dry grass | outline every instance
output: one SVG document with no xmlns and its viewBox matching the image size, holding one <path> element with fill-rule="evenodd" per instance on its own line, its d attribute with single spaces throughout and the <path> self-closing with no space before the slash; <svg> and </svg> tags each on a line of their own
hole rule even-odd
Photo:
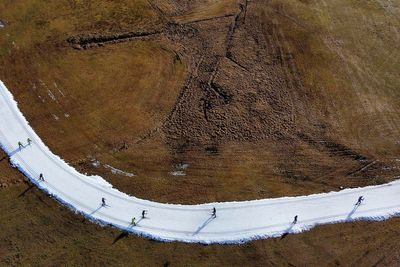
<svg viewBox="0 0 400 267">
<path fill-rule="evenodd" d="M 0 2 L 0 20 L 6 22 L 6 28 L 0 28 L 0 77 L 14 94 L 28 120 L 50 148 L 80 170 L 100 174 L 121 190 L 143 198 L 172 202 L 191 203 L 296 195 L 335 190 L 342 186 L 357 186 L 384 182 L 399 174 L 400 131 L 399 74 L 399 6 L 381 1 L 279 1 L 249 1 L 247 12 L 254 14 L 263 24 L 265 31 L 273 31 L 285 55 L 292 57 L 295 64 L 288 67 L 288 79 L 299 77 L 311 102 L 296 102 L 295 108 L 309 110 L 314 117 L 296 116 L 296 125 L 300 130 L 310 129 L 310 135 L 321 124 L 326 125 L 325 135 L 380 163 L 367 173 L 359 176 L 346 175 L 360 167 L 354 160 L 335 156 L 304 142 L 296 144 L 266 140 L 255 142 L 228 142 L 218 147 L 218 153 L 190 148 L 184 155 L 172 153 L 160 129 L 173 106 L 185 81 L 187 72 L 187 57 L 175 55 L 176 45 L 162 36 L 110 45 L 87 50 L 74 50 L 64 41 L 70 36 L 82 33 L 118 33 L 132 31 L 162 29 L 166 21 L 187 22 L 221 16 L 239 11 L 235 1 L 193 1 L 182 1 L 182 9 L 171 1 L 151 1 L 160 7 L 159 11 L 147 1 L 4 0 Z M 380 223 L 360 223 L 324 226 L 300 235 L 290 236 L 283 240 L 274 239 L 252 242 L 242 246 L 208 246 L 177 244 L 162 244 L 131 236 L 111 245 L 119 232 L 85 222 L 36 190 L 31 188 L 24 196 L 16 197 L 28 187 L 21 184 L 22 177 L 10 168 L 4 159 L 0 164 L 0 184 L 6 184 L 7 188 L 0 189 L 0 244 L 1 264 L 46 265 L 161 265 L 168 262 L 173 266 L 196 265 L 321 265 L 321 261 L 329 265 L 395 265 L 399 260 L 398 218 Z M 132 178 L 110 173 L 109 169 L 91 166 L 93 159 L 136 174 Z M 185 176 L 171 176 L 175 164 L 189 163 Z"/>
<path fill-rule="evenodd" d="M 292 5 L 282 5 L 280 1 L 272 1 L 271 6 L 276 6 L 277 13 L 286 19 L 287 24 L 282 24 L 282 31 L 288 37 L 290 48 L 297 58 L 296 63 L 305 84 L 318 99 L 325 99 L 320 106 L 321 111 L 334 126 L 339 137 L 347 144 L 363 153 L 383 158 L 390 158 L 397 157 L 400 149 L 398 139 L 400 122 L 399 111 L 399 92 L 398 88 L 400 63 L 399 42 L 400 41 L 398 16 L 400 11 L 399 4 L 393 4 L 392 10 L 385 9 L 379 1 L 369 1 L 362 4 L 358 1 L 299 1 Z"/>
</svg>

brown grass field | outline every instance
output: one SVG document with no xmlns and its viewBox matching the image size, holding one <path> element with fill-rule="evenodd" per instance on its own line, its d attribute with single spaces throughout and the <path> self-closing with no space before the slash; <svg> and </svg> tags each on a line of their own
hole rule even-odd
<svg viewBox="0 0 400 267">
<path fill-rule="evenodd" d="M 303 0 L 237 0 L 133 0 L 117 1 L 95 0 L 1 0 L 0 6 L 0 70 L 0 77 L 15 96 L 20 108 L 38 134 L 53 152 L 81 171 L 101 175 L 120 190 L 142 198 L 171 203 L 199 203 L 213 201 L 244 200 L 332 191 L 341 188 L 385 183 L 400 175 L 400 2 L 379 0 L 337 0 L 325 1 Z M 399 218 L 383 221 L 321 226 L 307 233 L 231 246 L 160 243 L 134 236 L 121 236 L 117 230 L 95 225 L 72 213 L 25 182 L 22 176 L 10 167 L 5 157 L 0 154 L 0 265 L 39 265 L 222 266 L 256 266 L 281 265 L 302 266 L 361 265 L 372 266 L 397 265 L 400 261 Z M 108 165 L 136 175 L 132 177 L 112 172 Z"/>
</svg>

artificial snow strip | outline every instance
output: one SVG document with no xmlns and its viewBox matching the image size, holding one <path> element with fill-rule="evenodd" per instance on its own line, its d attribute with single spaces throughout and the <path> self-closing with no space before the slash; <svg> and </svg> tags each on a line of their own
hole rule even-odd
<svg viewBox="0 0 400 267">
<path fill-rule="evenodd" d="M 400 180 L 385 184 L 312 195 L 236 202 L 211 203 L 195 205 L 164 204 L 136 198 L 119 191 L 100 176 L 89 176 L 79 173 L 60 158 L 52 153 L 30 126 L 18 108 L 15 99 L 0 80 L 0 143 L 3 150 L 8 154 L 11 164 L 18 169 L 38 187 L 71 209 L 93 221 L 103 225 L 110 225 L 126 231 L 150 238 L 163 241 L 177 241 L 199 243 L 242 243 L 249 240 L 279 236 L 290 233 L 297 233 L 311 229 L 315 225 L 360 220 L 383 220 L 392 216 L 400 215 Z M 366 199 L 359 205 L 355 205 L 360 195 Z M 211 216 L 213 207 L 217 208 L 216 217 Z M 143 210 L 147 211 L 145 218 L 140 217 Z M 293 218 L 298 214 L 298 221 L 293 224 Z M 136 218 L 136 225 L 131 224 L 133 216 Z M 38 178 L 43 172 L 44 182 Z M 105 198 L 105 206 L 101 205 L 101 199 Z M 29 137 L 32 141 L 29 145 L 26 141 Z M 22 142 L 23 146 L 19 149 L 18 142 Z"/>
</svg>

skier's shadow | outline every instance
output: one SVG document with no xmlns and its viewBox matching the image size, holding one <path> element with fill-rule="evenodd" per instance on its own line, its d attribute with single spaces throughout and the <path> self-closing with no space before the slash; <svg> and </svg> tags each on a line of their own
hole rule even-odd
<svg viewBox="0 0 400 267">
<path fill-rule="evenodd" d="M 136 222 L 137 226 L 142 220 L 146 218 L 147 217 L 142 217 Z"/>
<path fill-rule="evenodd" d="M 18 198 L 25 196 L 25 194 L 34 188 L 34 186 L 32 183 L 30 186 L 21 193 L 18 195 Z"/>
<path fill-rule="evenodd" d="M 113 245 L 119 241 L 120 240 L 124 238 L 128 237 L 129 233 L 129 232 L 125 230 L 121 232 L 114 240 L 112 244 Z"/>
<path fill-rule="evenodd" d="M 20 148 L 17 148 L 12 151 L 7 155 L 9 156 L 3 156 L 0 160 L 0 162 L 5 160 L 8 159 L 17 153 L 30 146 L 31 145 L 24 145 Z"/>
<path fill-rule="evenodd" d="M 346 218 L 346 220 L 350 220 L 352 216 L 357 210 L 359 208 L 360 204 L 356 203 L 354 206 L 354 207 L 351 212 L 350 212 Z"/>
<path fill-rule="evenodd" d="M 99 207 L 94 210 L 90 213 L 87 215 L 90 217 L 100 210 L 100 209 L 104 207 L 104 208 L 108 206 L 109 207 L 108 205 L 104 205 L 100 204 Z M 86 220 L 86 219 L 85 216 L 81 221 L 83 224 Z"/>
<path fill-rule="evenodd" d="M 13 157 L 12 156 L 26 148 L 28 146 L 22 146 L 22 148 L 17 148 L 9 153 L 9 157 Z"/>
<path fill-rule="evenodd" d="M 100 206 L 90 213 L 89 216 L 92 216 L 93 215 L 102 208 L 107 206 L 103 205 L 100 204 Z"/>
<path fill-rule="evenodd" d="M 130 230 L 136 226 L 138 226 L 140 222 L 145 218 L 141 217 L 140 218 L 136 223 L 136 225 L 130 224 L 127 228 L 126 226 L 125 231 L 129 231 Z"/>
<path fill-rule="evenodd" d="M 193 234 L 192 236 L 196 235 L 203 229 L 214 219 L 216 218 L 213 216 L 212 216 L 209 218 L 199 227 L 198 228 Z"/>
<path fill-rule="evenodd" d="M 134 227 L 136 227 L 132 224 L 131 224 L 123 230 L 114 240 L 112 244 L 114 245 L 116 243 L 120 240 L 129 236 L 130 230 Z M 137 226 L 144 218 L 142 216 L 136 223 Z"/>
<path fill-rule="evenodd" d="M 285 230 L 283 234 L 281 235 L 280 240 L 284 239 L 287 235 L 289 235 L 292 229 L 295 225 L 297 223 L 292 222 L 289 227 Z"/>
</svg>

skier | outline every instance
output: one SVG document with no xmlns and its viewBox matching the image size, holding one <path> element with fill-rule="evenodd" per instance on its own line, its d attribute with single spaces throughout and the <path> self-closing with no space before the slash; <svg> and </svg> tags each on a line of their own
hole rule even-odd
<svg viewBox="0 0 400 267">
<path fill-rule="evenodd" d="M 358 200 L 356 204 L 357 205 L 361 205 L 361 203 L 364 199 L 364 197 L 363 196 L 359 196 Z"/>
<path fill-rule="evenodd" d="M 216 209 L 217 208 L 213 207 L 212 216 L 214 218 L 216 218 Z"/>
<path fill-rule="evenodd" d="M 146 209 L 145 211 L 144 209 L 142 212 L 142 218 L 145 218 L 145 216 L 147 213 Z"/>
<path fill-rule="evenodd" d="M 103 197 L 101 201 L 102 201 L 102 205 L 103 207 L 106 206 L 105 198 Z"/>
<path fill-rule="evenodd" d="M 40 173 L 39 178 L 40 181 L 44 181 L 44 177 L 42 173 Z"/>
<path fill-rule="evenodd" d="M 30 138 L 27 138 L 27 142 L 29 146 L 30 145 L 32 141 Z"/>
<path fill-rule="evenodd" d="M 298 219 L 298 215 L 297 214 L 294 218 L 293 224 L 296 224 Z"/>
<path fill-rule="evenodd" d="M 23 145 L 19 140 L 18 145 L 19 149 L 21 150 L 22 147 L 23 149 Z"/>
<path fill-rule="evenodd" d="M 136 221 L 135 223 L 136 218 L 134 216 L 131 221 L 131 225 L 136 226 Z"/>
</svg>

